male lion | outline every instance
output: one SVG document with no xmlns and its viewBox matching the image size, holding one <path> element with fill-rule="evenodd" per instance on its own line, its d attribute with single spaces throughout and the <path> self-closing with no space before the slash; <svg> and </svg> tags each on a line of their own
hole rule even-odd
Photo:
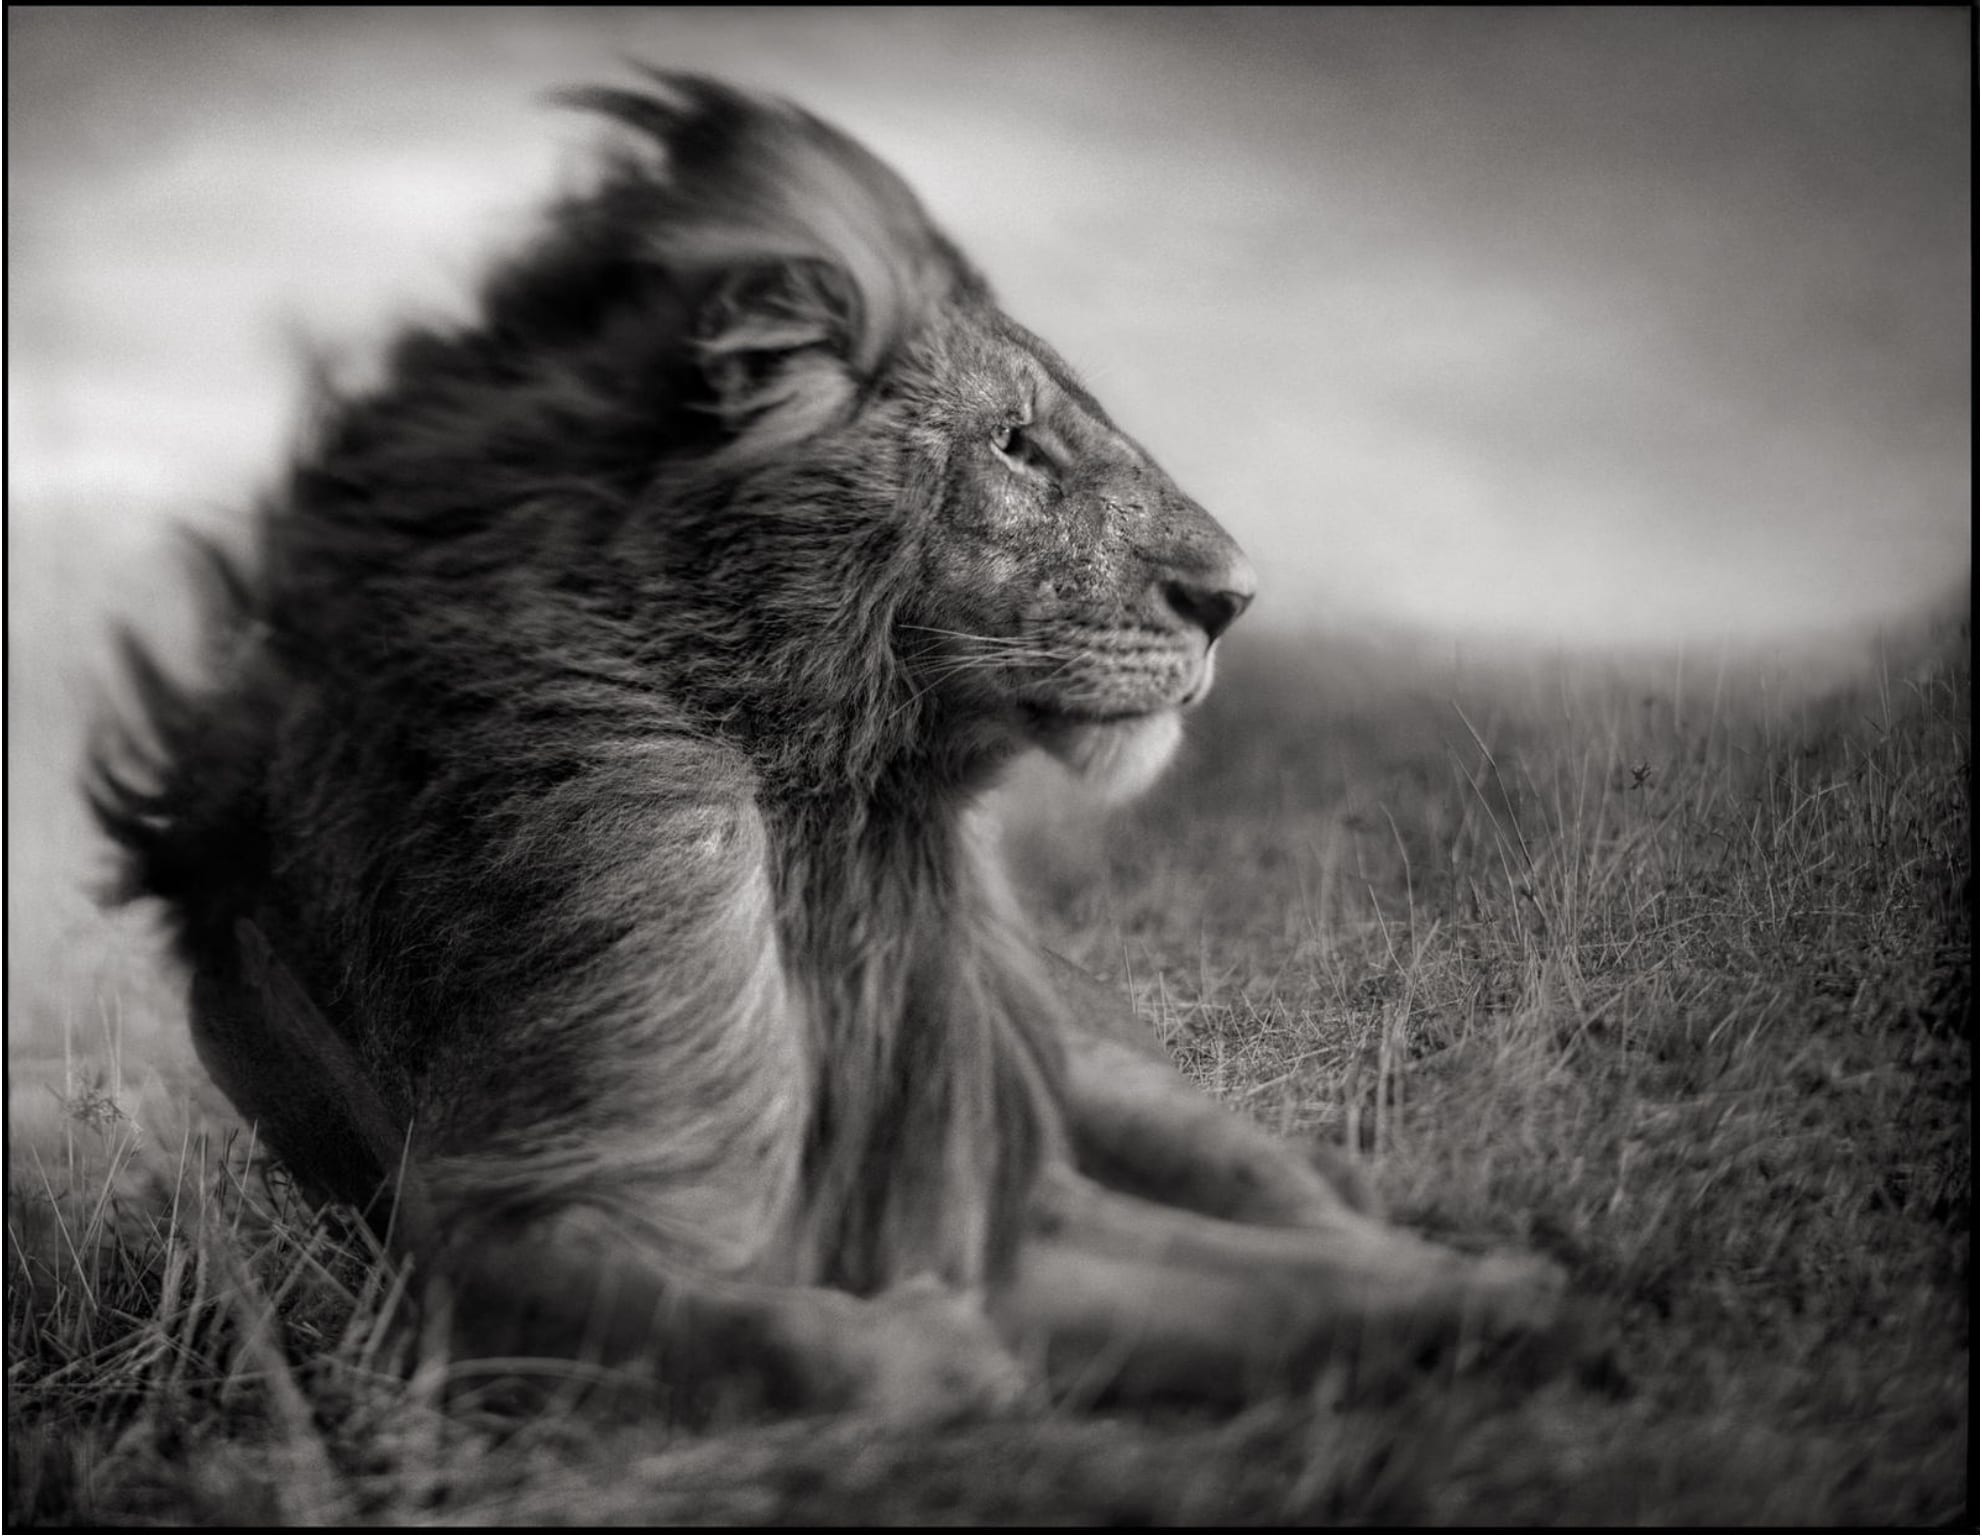
<svg viewBox="0 0 1982 1536">
<path fill-rule="evenodd" d="M 441 1284 L 461 1352 L 589 1356 L 685 1389 L 742 1384 L 773 1403 L 929 1414 L 996 1406 L 1047 1371 L 1114 1391 L 1236 1398 L 1301 1384 L 1332 1357 L 1408 1359 L 1461 1333 L 1502 1338 L 1547 1330 L 1561 1289 L 1553 1266 L 1521 1255 L 1462 1256 L 1381 1222 L 1341 1177 L 1193 1092 L 1106 991 L 1037 948 L 1010 894 L 977 802 L 1015 756 L 1035 747 L 1122 791 L 1152 778 L 1211 679 L 1213 644 L 1252 599 L 1255 577 L 1232 540 L 1118 429 L 1052 350 L 1010 318 L 893 172 L 803 110 L 699 77 L 655 73 L 648 88 L 573 93 L 630 134 L 588 191 L 562 202 L 532 246 L 495 269 L 471 323 L 405 333 L 379 386 L 328 404 L 310 447 L 260 516 L 253 570 L 213 557 L 208 680 L 183 688 L 130 648 L 146 720 L 97 751 L 90 793 L 139 893 L 163 898 L 190 975 L 194 1039 L 216 1082 L 304 1181 L 369 1211 Z"/>
</svg>

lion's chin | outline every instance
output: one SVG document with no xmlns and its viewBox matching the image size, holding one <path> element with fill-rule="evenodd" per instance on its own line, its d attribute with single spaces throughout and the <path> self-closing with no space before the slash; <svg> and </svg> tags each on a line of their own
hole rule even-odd
<svg viewBox="0 0 1982 1536">
<path fill-rule="evenodd" d="M 1040 734 L 1040 745 L 1105 803 L 1120 803 L 1141 794 L 1151 786 L 1176 753 L 1183 732 L 1179 712 L 1167 709 L 1145 715 L 1106 722 L 1063 722 Z"/>
</svg>

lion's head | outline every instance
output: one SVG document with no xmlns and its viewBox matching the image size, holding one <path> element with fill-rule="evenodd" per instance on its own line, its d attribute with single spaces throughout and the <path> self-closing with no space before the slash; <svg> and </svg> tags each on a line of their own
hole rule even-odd
<svg viewBox="0 0 1982 1536">
<path fill-rule="evenodd" d="M 653 91 L 588 90 L 571 98 L 635 130 L 642 154 L 625 159 L 571 227 L 597 251 L 619 248 L 638 271 L 630 311 L 595 321 L 592 346 L 609 345 L 622 399 L 626 378 L 665 381 L 676 426 L 647 440 L 690 444 L 633 494 L 641 509 L 618 546 L 627 569 L 695 570 L 692 587 L 668 583 L 698 613 L 698 637 L 737 635 L 727 654 L 781 655 L 789 688 L 759 671 L 752 698 L 719 700 L 724 725 L 780 738 L 807 708 L 915 723 L 955 763 L 994 761 L 1039 745 L 1118 794 L 1142 788 L 1171 755 L 1179 718 L 1210 686 L 1213 644 L 1253 597 L 1254 575 L 1233 540 L 1124 434 L 1051 348 L 1011 319 L 897 176 L 852 141 L 802 110 L 696 77 L 655 75 Z M 658 350 L 671 333 L 684 341 L 671 357 Z"/>
</svg>

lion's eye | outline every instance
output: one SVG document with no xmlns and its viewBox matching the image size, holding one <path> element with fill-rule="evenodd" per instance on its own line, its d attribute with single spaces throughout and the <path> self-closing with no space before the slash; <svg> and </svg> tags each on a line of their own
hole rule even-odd
<svg viewBox="0 0 1982 1536">
<path fill-rule="evenodd" d="M 994 450 L 1015 468 L 1038 468 L 1043 466 L 1044 458 L 1022 423 L 1009 423 L 999 428 L 992 436 L 991 443 Z"/>
</svg>

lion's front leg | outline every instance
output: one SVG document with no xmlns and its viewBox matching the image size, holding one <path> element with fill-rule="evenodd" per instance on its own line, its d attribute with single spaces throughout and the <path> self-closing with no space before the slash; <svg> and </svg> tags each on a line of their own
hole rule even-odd
<svg viewBox="0 0 1982 1536">
<path fill-rule="evenodd" d="M 494 1360 L 511 1369 L 517 1356 L 580 1361 L 606 1372 L 608 1380 L 660 1389 L 681 1408 L 815 1412 L 842 1410 L 872 1413 L 903 1424 L 925 1424 L 1002 1410 L 1024 1397 L 1032 1381 L 987 1317 L 981 1297 L 925 1277 L 865 1298 L 816 1286 L 769 1284 L 687 1273 L 663 1264 L 581 1214 L 574 1219 L 551 1218 L 503 1235 L 484 1230 L 454 1244 L 438 1265 L 438 1299 L 446 1308 L 456 1361 Z"/>
<path fill-rule="evenodd" d="M 1074 1021 L 1065 1041 L 1068 1115 L 1080 1169 L 1101 1184 L 1139 1197 L 1231 1220 L 1274 1226 L 1305 1227 L 1330 1224 L 1344 1211 L 1377 1214 L 1379 1202 L 1352 1156 L 1322 1144 L 1302 1147 L 1283 1140 L 1212 1100 L 1181 1077 L 1120 998 L 1072 964 L 1049 953 L 1048 960 Z"/>
<path fill-rule="evenodd" d="M 1556 1359 L 1564 1279 L 1557 1265 L 1522 1253 L 1463 1254 L 1344 1208 L 1326 1225 L 1298 1231 L 1229 1222 L 1120 1195 L 1063 1169 L 1041 1179 L 1034 1223 L 1011 1280 L 994 1297 L 994 1316 L 1022 1351 L 1043 1357 L 1057 1385 L 1085 1396 L 1217 1398 L 1235 1402 L 1305 1386 L 1339 1366 L 1360 1382 L 1419 1365 L 1430 1352 L 1496 1345 L 1538 1346 L 1543 1360 Z"/>
</svg>

